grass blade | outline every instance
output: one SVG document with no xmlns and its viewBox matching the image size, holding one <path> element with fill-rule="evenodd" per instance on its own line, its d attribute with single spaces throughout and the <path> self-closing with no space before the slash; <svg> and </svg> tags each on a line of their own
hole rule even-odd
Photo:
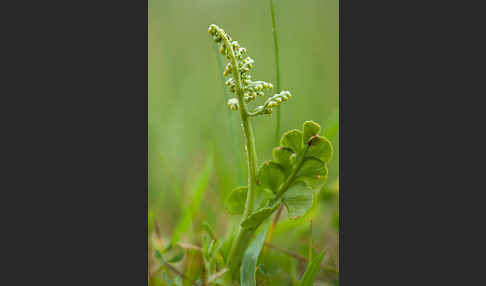
<svg viewBox="0 0 486 286">
<path fill-rule="evenodd" d="M 320 264 L 324 256 L 324 251 L 323 251 L 317 256 L 308 264 L 306 269 L 298 285 L 299 286 L 313 286 L 314 282 L 315 279 L 320 269 Z"/>
<path fill-rule="evenodd" d="M 276 81 L 276 93 L 280 93 L 281 89 L 280 84 L 280 75 L 279 58 L 279 54 L 277 34 L 277 29 L 276 24 L 274 4 L 273 1 L 275 0 L 270 0 L 270 6 L 272 22 L 272 27 L 274 44 L 275 54 Z M 277 146 L 279 145 L 280 133 L 280 123 L 281 111 L 281 107 L 279 104 L 277 107 L 276 126 L 275 141 Z"/>
<path fill-rule="evenodd" d="M 243 258 L 241 268 L 240 276 L 240 280 L 241 286 L 256 286 L 256 266 L 261 250 L 263 247 L 268 230 L 271 224 L 271 220 L 269 220 L 263 224 L 260 229 L 257 233 L 255 239 L 251 242 L 246 251 Z"/>
<path fill-rule="evenodd" d="M 213 164 L 213 156 L 211 152 L 206 161 L 205 165 L 199 174 L 198 178 L 196 180 L 191 192 L 193 194 L 193 198 L 191 202 L 184 212 L 184 214 L 182 218 L 176 227 L 171 239 L 171 244 L 174 245 L 178 242 L 182 234 L 186 232 L 190 225 L 191 225 L 194 214 L 198 212 L 201 203 L 205 192 L 209 183 L 210 176 L 212 172 Z"/>
</svg>

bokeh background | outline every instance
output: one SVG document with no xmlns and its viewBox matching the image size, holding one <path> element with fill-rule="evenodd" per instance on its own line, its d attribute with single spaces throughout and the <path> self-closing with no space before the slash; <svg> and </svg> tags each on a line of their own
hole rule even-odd
<svg viewBox="0 0 486 286">
<path fill-rule="evenodd" d="M 256 62 L 251 74 L 254 80 L 264 80 L 275 84 L 275 61 L 269 0 L 149 0 L 148 49 L 149 207 L 150 215 L 154 217 L 163 237 L 170 239 L 191 207 L 195 212 L 189 214 L 187 226 L 182 229 L 179 240 L 198 244 L 201 222 L 207 221 L 219 235 L 224 235 L 240 219 L 226 213 L 223 207 L 225 197 L 235 186 L 246 185 L 246 164 L 238 113 L 229 111 L 226 105 L 229 93 L 225 88 L 214 42 L 208 35 L 207 28 L 212 23 L 219 25 L 244 47 Z M 334 147 L 334 156 L 329 165 L 329 177 L 309 215 L 295 221 L 289 221 L 284 213 L 272 239 L 273 243 L 297 253 L 306 254 L 310 232 L 309 224 L 312 219 L 312 236 L 316 250 L 329 249 L 324 262 L 337 268 L 338 223 L 337 196 L 339 188 L 339 96 L 339 17 L 338 0 L 276 0 L 276 9 L 282 89 L 291 91 L 293 98 L 282 106 L 281 131 L 298 128 L 307 120 L 314 120 L 322 126 L 324 135 L 330 139 Z M 253 120 L 259 163 L 270 159 L 275 140 L 276 115 L 259 117 Z M 203 188 L 199 204 L 193 201 L 198 187 Z M 207 184 L 200 181 L 205 170 L 208 174 Z M 283 271 L 269 265 L 267 272 Z"/>
</svg>

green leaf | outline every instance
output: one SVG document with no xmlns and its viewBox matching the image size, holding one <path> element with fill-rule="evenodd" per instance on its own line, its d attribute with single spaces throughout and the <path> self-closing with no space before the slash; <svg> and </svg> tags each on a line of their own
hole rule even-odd
<svg viewBox="0 0 486 286">
<path fill-rule="evenodd" d="M 319 124 L 318 124 L 313 121 L 305 121 L 303 125 L 303 143 L 304 145 L 307 144 L 311 137 L 316 136 L 319 132 L 321 128 Z"/>
<path fill-rule="evenodd" d="M 184 256 L 184 252 L 182 250 L 181 252 L 171 258 L 166 262 L 171 263 L 176 263 L 182 260 Z"/>
<path fill-rule="evenodd" d="M 298 285 L 299 286 L 313 286 L 314 284 L 315 279 L 320 269 L 320 264 L 324 256 L 324 252 L 323 250 L 320 254 L 315 257 L 314 258 L 307 266 L 305 271 Z"/>
<path fill-rule="evenodd" d="M 313 189 L 317 189 L 323 186 L 327 178 L 328 170 L 325 163 L 318 159 L 311 157 L 305 159 L 301 167 L 296 175 L 296 179 L 304 182 L 308 185 Z"/>
<path fill-rule="evenodd" d="M 254 206 L 257 209 L 262 208 L 266 206 L 269 200 L 275 197 L 275 194 L 271 191 L 267 189 L 262 189 L 258 188 Z"/>
<path fill-rule="evenodd" d="M 282 167 L 279 164 L 272 161 L 267 161 L 263 163 L 258 172 L 258 178 L 257 180 L 260 187 L 269 189 L 275 193 L 278 189 L 280 185 L 284 182 L 285 178 L 285 174 Z"/>
<path fill-rule="evenodd" d="M 203 222 L 201 226 L 202 226 L 203 230 L 206 231 L 211 238 L 212 239 L 216 240 L 217 239 L 214 232 L 213 228 L 211 227 L 207 221 Z"/>
<path fill-rule="evenodd" d="M 205 234 L 207 235 L 203 235 L 202 241 L 202 245 L 205 262 L 210 262 L 213 256 L 216 242 L 215 240 L 209 237 L 209 235 Z"/>
<path fill-rule="evenodd" d="M 176 244 L 179 240 L 181 235 L 186 232 L 189 227 L 192 223 L 192 219 L 195 214 L 199 211 L 199 208 L 208 185 L 213 166 L 213 156 L 211 152 L 206 161 L 205 165 L 199 174 L 191 191 L 193 198 L 191 202 L 184 211 L 184 215 L 176 227 L 171 239 L 171 244 Z"/>
<path fill-rule="evenodd" d="M 324 172 L 322 171 L 325 167 L 325 163 L 318 159 L 311 157 L 310 158 L 306 158 L 302 164 L 302 165 L 297 173 L 297 176 L 313 176 L 315 175 Z"/>
<path fill-rule="evenodd" d="M 245 206 L 248 188 L 246 186 L 242 187 L 238 187 L 232 190 L 230 194 L 228 196 L 226 200 L 224 205 L 227 211 L 231 214 L 237 215 L 238 214 L 243 214 Z"/>
<path fill-rule="evenodd" d="M 232 190 L 225 202 L 225 207 L 227 211 L 231 214 L 235 215 L 239 215 L 243 214 L 246 203 L 248 189 L 245 185 L 245 187 L 239 187 Z M 273 198 L 274 196 L 273 192 L 269 191 L 270 190 L 258 188 L 256 196 L 254 203 L 254 207 L 257 208 L 263 207 L 269 199 Z"/>
<path fill-rule="evenodd" d="M 302 182 L 298 182 L 293 185 L 287 190 L 283 196 L 283 201 L 286 206 L 288 210 L 289 216 L 293 219 L 303 216 L 312 206 L 313 200 L 313 194 L 312 189 Z"/>
<path fill-rule="evenodd" d="M 271 224 L 271 219 L 264 224 L 262 226 L 257 233 L 255 239 L 251 242 L 246 251 L 242 260 L 242 264 L 240 270 L 240 280 L 241 286 L 256 286 L 256 267 L 259 255 L 263 247 L 268 230 Z"/>
<path fill-rule="evenodd" d="M 309 142 L 309 148 L 307 152 L 306 157 L 314 157 L 324 162 L 328 162 L 331 158 L 333 153 L 332 146 L 329 140 L 321 136 L 314 136 Z"/>
<path fill-rule="evenodd" d="M 290 148 L 294 153 L 298 153 L 303 147 L 302 140 L 303 140 L 302 133 L 300 130 L 295 129 L 293 130 L 287 131 L 283 136 L 280 141 L 280 145 L 284 147 Z"/>
<path fill-rule="evenodd" d="M 178 245 L 174 245 L 170 244 L 165 250 L 164 248 L 163 252 L 162 252 L 168 263 L 176 263 L 182 260 L 184 256 L 184 249 Z M 160 258 L 162 258 L 162 256 L 159 252 Z"/>
<path fill-rule="evenodd" d="M 267 207 L 260 209 L 256 211 L 249 217 L 241 222 L 241 226 L 246 229 L 247 228 L 256 228 L 279 207 L 280 204 L 276 203 L 273 207 Z"/>
<path fill-rule="evenodd" d="M 291 149 L 280 146 L 274 148 L 272 154 L 275 162 L 279 163 L 283 168 L 286 173 L 290 172 L 292 168 L 292 164 L 293 164 L 295 160 L 295 155 L 293 158 L 292 155 L 295 154 Z"/>
<path fill-rule="evenodd" d="M 221 252 L 221 254 L 225 263 L 227 263 L 227 258 L 229 254 L 230 250 L 232 244 L 236 233 L 237 227 L 237 225 L 235 225 L 232 229 L 232 230 L 228 232 L 225 238 L 224 238 L 220 248 Z"/>
</svg>

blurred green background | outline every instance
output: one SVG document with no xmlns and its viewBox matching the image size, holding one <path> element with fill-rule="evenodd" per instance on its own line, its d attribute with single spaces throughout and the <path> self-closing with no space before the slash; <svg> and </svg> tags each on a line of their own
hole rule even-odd
<svg viewBox="0 0 486 286">
<path fill-rule="evenodd" d="M 256 62 L 251 74 L 254 80 L 264 80 L 275 84 L 275 61 L 269 0 L 149 0 L 148 48 L 149 208 L 156 219 L 163 237 L 170 237 L 179 223 L 193 197 L 193 192 L 199 174 L 210 157 L 212 161 L 208 185 L 204 192 L 199 212 L 191 217 L 191 226 L 181 236 L 181 240 L 196 243 L 201 221 L 208 221 L 221 236 L 239 219 L 224 212 L 223 204 L 225 197 L 235 186 L 246 185 L 246 164 L 238 113 L 229 111 L 226 104 L 228 94 L 223 83 L 222 70 L 218 64 L 216 47 L 206 30 L 211 23 L 219 25 L 244 47 Z M 283 215 L 281 224 L 277 227 L 273 241 L 283 247 L 304 253 L 305 236 L 309 231 L 309 221 L 313 219 L 313 236 L 315 249 L 337 248 L 337 197 L 339 170 L 338 110 L 339 106 L 338 88 L 339 84 L 339 17 L 338 0 L 276 0 L 276 13 L 280 54 L 281 88 L 292 92 L 293 98 L 282 106 L 281 133 L 290 129 L 300 128 L 305 120 L 314 120 L 322 126 L 324 133 L 334 144 L 334 156 L 329 165 L 329 175 L 326 186 L 320 191 L 319 200 L 309 216 L 290 222 Z M 272 117 L 258 117 L 253 120 L 259 164 L 271 158 L 277 116 L 273 113 Z"/>
</svg>

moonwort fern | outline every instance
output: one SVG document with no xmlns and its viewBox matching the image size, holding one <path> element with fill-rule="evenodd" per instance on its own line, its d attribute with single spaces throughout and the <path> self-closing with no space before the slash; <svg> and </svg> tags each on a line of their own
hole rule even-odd
<svg viewBox="0 0 486 286">
<path fill-rule="evenodd" d="M 245 141 L 245 146 L 248 164 L 248 185 L 235 188 L 229 195 L 225 203 L 225 208 L 232 214 L 238 214 L 242 216 L 239 228 L 230 248 L 227 260 L 231 275 L 234 280 L 238 279 L 240 265 L 244 254 L 257 228 L 265 221 L 284 203 L 291 218 L 296 218 L 304 215 L 312 207 L 314 193 L 325 181 L 328 173 L 326 164 L 331 158 L 333 152 L 331 144 L 327 139 L 319 135 L 320 126 L 312 121 L 306 121 L 303 125 L 302 130 L 291 130 L 283 134 L 279 145 L 273 149 L 273 159 L 262 163 L 258 169 L 254 135 L 251 121 L 252 117 L 272 114 L 274 108 L 287 101 L 292 97 L 289 91 L 282 91 L 267 98 L 262 105 L 249 107 L 259 97 L 264 97 L 266 92 L 273 88 L 273 84 L 263 81 L 253 81 L 249 72 L 254 66 L 255 61 L 246 55 L 247 50 L 234 40 L 221 28 L 213 24 L 208 29 L 209 33 L 217 44 L 221 54 L 225 56 L 228 61 L 223 76 L 228 77 L 226 84 L 235 96 L 227 101 L 230 109 L 235 111 L 239 110 Z"/>
</svg>

